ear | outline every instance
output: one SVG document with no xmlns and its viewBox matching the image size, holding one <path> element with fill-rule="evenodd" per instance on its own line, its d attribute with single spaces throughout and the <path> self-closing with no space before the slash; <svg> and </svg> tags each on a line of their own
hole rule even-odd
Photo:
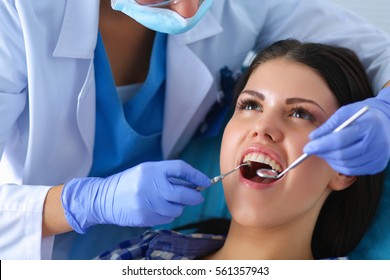
<svg viewBox="0 0 390 280">
<path fill-rule="evenodd" d="M 336 173 L 334 177 L 331 180 L 329 184 L 329 186 L 331 189 L 335 191 L 339 191 L 345 189 L 350 186 L 355 182 L 356 178 L 355 176 L 348 176 L 340 173 Z"/>
</svg>

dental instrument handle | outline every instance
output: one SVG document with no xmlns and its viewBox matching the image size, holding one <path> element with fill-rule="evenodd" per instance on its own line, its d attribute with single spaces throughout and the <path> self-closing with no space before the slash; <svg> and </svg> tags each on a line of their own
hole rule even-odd
<svg viewBox="0 0 390 280">
<path fill-rule="evenodd" d="M 228 172 L 215 177 L 211 180 L 211 183 L 214 184 L 218 182 L 224 178 L 226 176 L 232 173 L 237 170 L 243 166 L 247 166 L 251 164 L 249 162 L 245 162 L 241 164 L 236 167 L 230 171 Z"/>
<path fill-rule="evenodd" d="M 226 173 L 216 176 L 210 180 L 211 184 L 212 185 L 213 185 L 220 181 L 226 176 L 232 173 L 237 170 L 243 166 L 247 166 L 251 164 L 249 162 L 245 162 L 237 166 L 233 169 Z M 201 191 L 205 189 L 205 187 L 198 186 L 194 188 L 194 189 L 198 191 Z"/>
<path fill-rule="evenodd" d="M 303 154 L 288 166 L 285 170 L 278 174 L 276 178 L 278 179 L 282 177 L 283 175 L 289 171 L 294 168 L 306 159 L 309 155 L 307 153 L 303 153 Z"/>
<path fill-rule="evenodd" d="M 357 112 L 340 125 L 335 129 L 331 132 L 334 133 L 338 132 L 343 129 L 354 121 L 369 109 L 369 107 L 367 106 L 365 106 L 362 108 Z"/>
<path fill-rule="evenodd" d="M 222 174 L 211 179 L 211 184 L 214 184 L 218 182 L 224 178 L 226 176 L 237 170 L 237 169 L 241 167 L 241 165 L 240 165 L 236 167 L 232 170 L 224 174 Z"/>
<path fill-rule="evenodd" d="M 367 111 L 370 108 L 367 106 L 365 106 L 362 108 L 357 112 L 340 125 L 332 131 L 332 133 L 336 133 L 340 131 L 350 124 Z M 283 175 L 295 167 L 306 159 L 309 155 L 305 153 L 304 152 L 301 156 L 288 166 L 284 171 L 279 174 L 278 173 L 277 179 L 281 178 Z"/>
</svg>

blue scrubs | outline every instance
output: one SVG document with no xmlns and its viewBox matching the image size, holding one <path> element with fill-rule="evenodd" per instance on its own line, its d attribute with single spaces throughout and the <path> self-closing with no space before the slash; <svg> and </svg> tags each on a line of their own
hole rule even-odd
<svg viewBox="0 0 390 280">
<path fill-rule="evenodd" d="M 95 51 L 95 73 L 97 89 L 97 109 L 96 132 L 93 166 L 89 176 L 107 176 L 121 171 L 146 161 L 162 160 L 161 140 L 166 70 L 166 34 L 157 33 L 152 52 L 150 69 L 146 80 L 134 97 L 130 99 L 122 106 L 116 90 L 109 63 L 100 38 Z M 224 120 L 214 116 L 210 121 L 217 124 L 208 135 L 200 135 L 192 141 L 179 157 L 211 177 L 219 173 L 219 152 Z M 161 227 L 170 228 L 194 222 L 212 217 L 229 216 L 220 183 L 208 190 L 204 191 L 205 202 L 199 205 L 186 207 L 182 215 L 170 224 Z M 227 114 L 216 114 L 225 116 Z"/>
<path fill-rule="evenodd" d="M 89 176 L 104 177 L 117 173 L 146 161 L 156 161 L 162 159 L 161 136 L 163 121 L 163 114 L 166 67 L 166 35 L 157 32 L 152 52 L 150 69 L 146 80 L 134 97 L 131 98 L 123 105 L 116 89 L 109 62 L 100 35 L 98 41 L 95 52 L 96 107 L 96 123 L 95 142 L 93 158 L 93 164 Z"/>
</svg>

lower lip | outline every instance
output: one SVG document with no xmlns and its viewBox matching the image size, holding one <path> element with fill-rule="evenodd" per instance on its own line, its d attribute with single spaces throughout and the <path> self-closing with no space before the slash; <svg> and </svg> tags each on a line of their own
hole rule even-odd
<svg viewBox="0 0 390 280">
<path fill-rule="evenodd" d="M 261 190 L 269 189 L 275 185 L 278 181 L 279 180 L 273 181 L 270 183 L 258 183 L 245 178 L 245 176 L 244 178 L 240 172 L 239 179 L 240 183 L 241 183 L 245 186 L 249 187 L 250 188 Z"/>
</svg>

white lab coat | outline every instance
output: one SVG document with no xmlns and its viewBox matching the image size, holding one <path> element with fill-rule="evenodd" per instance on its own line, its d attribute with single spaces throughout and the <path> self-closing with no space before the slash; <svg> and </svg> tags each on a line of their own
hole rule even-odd
<svg viewBox="0 0 390 280">
<path fill-rule="evenodd" d="M 93 59 L 98 29 L 99 0 L 41 0 L 37 1 L 1 0 L 0 5 L 0 93 L 0 259 L 50 259 L 53 237 L 41 239 L 42 210 L 45 197 L 50 186 L 64 183 L 75 177 L 83 177 L 88 174 L 92 163 L 95 120 L 95 87 Z M 225 64 L 234 70 L 238 69 L 247 53 L 254 45 L 257 37 L 259 48 L 277 40 L 291 37 L 306 40 L 340 44 L 355 49 L 360 55 L 377 90 L 390 78 L 390 40 L 382 33 L 356 17 L 341 10 L 326 1 L 270 0 L 215 0 L 211 10 L 195 28 L 184 34 L 168 37 L 166 98 L 162 145 L 165 158 L 174 158 L 187 143 L 218 95 L 218 72 Z"/>
</svg>

